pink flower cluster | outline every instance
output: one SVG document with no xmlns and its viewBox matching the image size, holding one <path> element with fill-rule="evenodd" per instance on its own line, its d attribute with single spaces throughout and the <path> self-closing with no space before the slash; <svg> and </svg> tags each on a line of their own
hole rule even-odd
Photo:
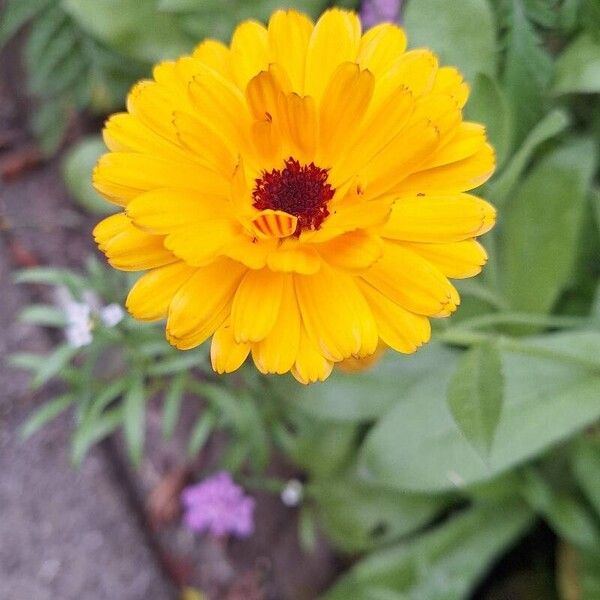
<svg viewBox="0 0 600 600">
<path fill-rule="evenodd" d="M 255 503 L 253 499 L 245 494 L 242 488 L 234 483 L 229 473 L 221 472 L 183 490 L 182 499 L 185 508 L 184 521 L 188 528 L 197 533 L 208 533 L 216 538 L 231 535 L 242 538 L 251 535 L 254 530 L 254 513 Z"/>
</svg>

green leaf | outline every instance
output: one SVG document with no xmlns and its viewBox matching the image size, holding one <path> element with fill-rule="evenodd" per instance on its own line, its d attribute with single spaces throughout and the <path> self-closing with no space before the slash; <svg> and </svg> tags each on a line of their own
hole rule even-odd
<svg viewBox="0 0 600 600">
<path fill-rule="evenodd" d="M 43 10 L 53 0 L 7 0 L 3 9 L 0 21 L 0 50 L 8 41 L 19 29 Z"/>
<path fill-rule="evenodd" d="M 156 1 L 120 0 L 61 0 L 61 6 L 85 31 L 119 52 L 135 59 L 151 62 L 177 57 L 190 51 L 194 45 L 192 39 L 187 37 L 181 30 L 174 16 L 164 12 L 156 11 Z"/>
<path fill-rule="evenodd" d="M 162 359 L 149 367 L 147 371 L 147 375 L 158 377 L 175 374 L 184 371 L 188 371 L 196 367 L 204 366 L 206 362 L 205 356 L 200 352 L 195 350 L 185 352 L 181 352 L 174 356 Z"/>
<path fill-rule="evenodd" d="M 504 42 L 506 49 L 505 61 L 502 82 L 512 109 L 514 128 L 516 141 L 520 143 L 544 114 L 546 106 L 546 92 L 552 76 L 553 64 L 532 24 L 528 21 L 523 0 L 507 0 L 508 7 L 507 32 Z"/>
<path fill-rule="evenodd" d="M 600 518 L 600 441 L 597 439 L 588 439 L 584 438 L 575 447 L 571 457 L 573 471 L 576 479 L 580 487 Z"/>
<path fill-rule="evenodd" d="M 42 364 L 33 377 L 31 384 L 32 389 L 38 389 L 59 373 L 65 367 L 69 364 L 71 360 L 77 353 L 79 349 L 67 344 L 62 344 L 55 349 L 50 355 L 45 356 Z"/>
<path fill-rule="evenodd" d="M 406 390 L 430 374 L 432 370 L 452 356 L 452 352 L 440 345 L 431 344 L 421 349 L 417 354 L 405 356 L 402 361 L 397 360 L 397 356 L 392 352 L 387 352 L 375 366 L 363 372 L 355 374 L 342 373 L 335 370 L 325 382 L 311 386 L 300 386 L 291 378 L 279 377 L 269 382 L 275 392 L 288 405 L 319 419 L 339 421 L 357 421 L 373 419 L 385 413 L 396 402 L 399 393 L 398 382 L 402 382 L 402 389 Z"/>
<path fill-rule="evenodd" d="M 535 152 L 542 144 L 565 130 L 570 121 L 568 113 L 557 109 L 547 114 L 531 131 L 519 149 L 513 156 L 508 164 L 501 174 L 488 184 L 489 196 L 497 206 L 502 206 L 508 199 L 510 195 Z"/>
<path fill-rule="evenodd" d="M 504 403 L 493 447 L 485 463 L 458 429 L 444 400 L 446 390 L 455 367 L 455 360 L 441 364 L 418 384 L 405 391 L 399 386 L 396 405 L 371 429 L 360 451 L 359 463 L 370 480 L 406 490 L 428 492 L 461 488 L 490 479 L 538 455 L 600 418 L 600 404 L 598 400 L 600 373 L 555 360 L 502 351 L 505 382 Z M 600 332 L 582 331 L 544 335 L 529 339 L 527 344 L 558 352 L 567 352 L 582 358 L 600 355 Z"/>
<path fill-rule="evenodd" d="M 597 0 L 582 0 L 581 19 L 580 18 L 581 24 L 595 39 L 600 39 L 600 5 Z"/>
<path fill-rule="evenodd" d="M 315 551 L 318 539 L 316 519 L 314 511 L 311 507 L 304 505 L 301 509 L 298 521 L 298 534 L 301 547 L 305 552 L 310 553 Z"/>
<path fill-rule="evenodd" d="M 78 428 L 73 437 L 71 452 L 71 460 L 76 465 L 80 465 L 91 447 L 114 432 L 123 423 L 123 406 L 118 406 L 104 412 L 99 418 L 87 424 L 87 426 Z"/>
<path fill-rule="evenodd" d="M 66 324 L 66 320 L 64 312 L 55 306 L 43 304 L 32 304 L 25 308 L 19 316 L 20 321 L 41 326 L 54 327 L 64 327 Z"/>
<path fill-rule="evenodd" d="M 106 147 L 99 135 L 86 137 L 70 149 L 64 159 L 62 167 L 64 181 L 68 191 L 77 203 L 90 213 L 97 215 L 105 215 L 115 212 L 116 208 L 101 197 L 92 186 L 92 170 L 100 156 L 106 152 Z"/>
<path fill-rule="evenodd" d="M 209 411 L 205 411 L 196 423 L 190 435 L 187 452 L 188 458 L 193 459 L 197 457 L 197 456 L 204 446 L 215 426 L 216 420 L 213 414 Z"/>
<path fill-rule="evenodd" d="M 310 483 L 310 496 L 316 500 L 320 519 L 329 537 L 338 548 L 346 552 L 355 552 L 367 550 L 396 540 L 402 536 L 412 533 L 429 522 L 446 504 L 444 498 L 411 494 L 348 478 L 349 479 L 316 481 Z"/>
<path fill-rule="evenodd" d="M 442 600 L 452 600 L 468 597 L 470 592 L 498 556 L 527 530 L 533 521 L 530 509 L 519 503 L 513 502 L 502 505 L 482 505 L 466 510 L 426 533 L 389 549 L 373 553 L 353 566 L 349 573 L 341 577 L 331 590 L 323 596 L 323 600 L 372 600 L 379 598 Z"/>
<path fill-rule="evenodd" d="M 145 433 L 145 421 L 146 391 L 142 374 L 135 374 L 130 381 L 130 386 L 123 398 L 123 426 L 124 434 L 130 460 L 138 467 L 141 463 L 143 452 Z"/>
<path fill-rule="evenodd" d="M 576 254 L 578 234 L 589 188 L 596 166 L 595 146 L 591 139 L 573 139 L 549 153 L 537 164 L 506 208 L 504 219 L 504 294 L 513 309 L 527 312 L 544 314 L 550 311 L 568 281 Z"/>
<path fill-rule="evenodd" d="M 14 281 L 19 284 L 23 283 L 65 286 L 73 293 L 77 294 L 86 287 L 86 282 L 83 277 L 69 270 L 51 267 L 34 267 L 19 271 L 15 275 Z"/>
<path fill-rule="evenodd" d="M 533 469 L 527 469 L 524 473 L 524 482 L 521 492 L 532 508 L 542 515 L 559 536 L 582 548 L 592 549 L 599 546 L 600 536 L 598 529 L 591 515 L 583 504 L 565 492 L 557 492 L 544 480 L 542 476 Z"/>
<path fill-rule="evenodd" d="M 583 34 L 568 46 L 559 57 L 556 63 L 556 76 L 552 90 L 554 94 L 585 93 L 585 94 L 600 93 L 600 38 L 593 38 L 591 34 Z"/>
<path fill-rule="evenodd" d="M 465 108 L 465 115 L 468 120 L 485 124 L 490 141 L 496 149 L 497 165 L 501 166 L 509 155 L 512 142 L 512 121 L 509 104 L 503 91 L 496 80 L 487 75 L 480 73 L 475 77 L 469 100 Z"/>
<path fill-rule="evenodd" d="M 448 404 L 453 417 L 458 426 L 467 439 L 482 456 L 489 456 L 502 410 L 504 389 L 501 358 L 497 347 L 491 344 L 480 344 L 465 352 L 458 362 L 457 368 L 450 381 L 448 392 Z"/>
<path fill-rule="evenodd" d="M 170 439 L 174 432 L 180 413 L 184 394 L 188 378 L 188 372 L 182 372 L 175 376 L 171 382 L 165 395 L 163 407 L 162 434 L 165 439 Z"/>
<path fill-rule="evenodd" d="M 35 372 L 41 368 L 46 359 L 46 356 L 32 353 L 24 353 L 13 353 L 8 359 L 8 363 L 11 367 Z"/>
<path fill-rule="evenodd" d="M 76 401 L 75 397 L 70 392 L 47 401 L 27 419 L 20 429 L 20 433 L 23 438 L 28 438 L 36 432 L 47 423 L 59 415 Z"/>
<path fill-rule="evenodd" d="M 438 53 L 442 64 L 457 65 L 468 82 L 473 82 L 477 73 L 484 73 L 492 77 L 496 75 L 496 28 L 493 14 L 487 0 L 455 0 L 451 3 L 444 0 L 412 0 L 407 6 L 404 17 L 404 24 L 412 47 L 430 47 Z"/>
</svg>

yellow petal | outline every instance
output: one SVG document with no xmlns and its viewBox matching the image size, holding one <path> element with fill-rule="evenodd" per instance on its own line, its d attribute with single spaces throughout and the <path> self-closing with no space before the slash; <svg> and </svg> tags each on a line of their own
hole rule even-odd
<svg viewBox="0 0 600 600">
<path fill-rule="evenodd" d="M 227 217 L 230 213 L 229 199 L 217 196 L 208 196 L 196 190 L 185 190 L 157 189 L 139 195 L 126 206 L 126 215 L 140 228 L 156 234 L 166 234 L 187 227 L 196 222 Z"/>
<path fill-rule="evenodd" d="M 292 277 L 284 276 L 283 290 L 277 319 L 271 331 L 264 339 L 253 346 L 252 352 L 254 361 L 258 369 L 263 373 L 273 373 L 282 374 L 288 372 L 293 366 L 298 355 L 299 347 L 301 322 Z"/>
<path fill-rule="evenodd" d="M 377 77 L 381 76 L 391 65 L 406 50 L 406 36 L 403 30 L 398 26 L 388 23 L 382 23 L 368 30 L 362 37 L 358 54 L 357 61 L 362 69 L 368 69 Z"/>
<path fill-rule="evenodd" d="M 432 152 L 439 142 L 439 132 L 433 124 L 427 120 L 422 121 L 404 129 L 387 144 L 384 149 L 371 160 L 364 168 L 361 173 L 366 183 L 365 188 L 365 195 L 367 199 L 376 198 L 395 189 L 402 180 L 424 161 L 427 156 Z"/>
<path fill-rule="evenodd" d="M 221 42 L 211 39 L 207 39 L 198 45 L 193 52 L 193 57 L 201 61 L 206 65 L 215 70 L 224 77 L 228 79 L 232 79 L 231 60 L 230 49 Z"/>
<path fill-rule="evenodd" d="M 277 238 L 271 238 L 267 240 L 260 240 L 243 234 L 230 245 L 225 247 L 221 251 L 223 255 L 227 256 L 243 264 L 252 269 L 261 269 L 266 265 L 268 255 L 276 248 Z"/>
<path fill-rule="evenodd" d="M 336 68 L 343 62 L 355 62 L 360 44 L 361 30 L 361 25 L 357 15 L 351 12 L 335 8 L 326 11 L 319 19 L 315 26 L 308 45 L 306 66 L 305 93 L 319 100 Z"/>
<path fill-rule="evenodd" d="M 229 194 L 229 183 L 222 177 L 199 164 L 172 161 L 149 155 L 125 152 L 113 152 L 104 155 L 100 158 L 93 172 L 94 187 L 108 199 L 117 204 L 124 206 L 132 199 L 143 192 L 159 188 L 188 189 L 196 189 L 210 195 L 225 196 Z"/>
<path fill-rule="evenodd" d="M 487 261 L 487 254 L 483 246 L 473 239 L 458 242 L 446 243 L 430 243 L 402 242 L 405 246 L 411 249 L 434 265 L 445 275 L 452 278 L 462 278 L 471 277 L 478 274 Z"/>
<path fill-rule="evenodd" d="M 360 271 L 368 268 L 378 260 L 383 252 L 383 243 L 380 237 L 361 229 L 343 234 L 328 241 L 315 246 L 320 255 L 331 265 L 338 268 L 354 272 Z"/>
<path fill-rule="evenodd" d="M 495 154 L 493 149 L 489 144 L 485 144 L 478 152 L 468 158 L 449 164 L 416 172 L 409 176 L 394 187 L 393 191 L 401 194 L 422 193 L 443 193 L 468 191 L 481 185 L 493 174 L 495 167 Z"/>
<path fill-rule="evenodd" d="M 302 94 L 304 87 L 305 65 L 308 45 L 313 29 L 313 23 L 305 15 L 293 10 L 278 10 L 271 16 L 268 26 L 268 34 L 270 62 L 280 64 L 289 75 L 293 90 Z"/>
<path fill-rule="evenodd" d="M 167 325 L 167 340 L 179 349 L 189 349 L 202 343 L 220 327 L 229 315 L 234 294 L 245 271 L 245 267 L 228 259 L 224 258 L 218 260 L 206 267 L 197 270 L 191 278 L 179 288 L 169 307 Z"/>
<path fill-rule="evenodd" d="M 462 160 L 471 156 L 481 149 L 484 145 L 486 141 L 486 135 L 484 126 L 476 123 L 462 122 L 458 127 L 450 138 L 428 158 L 422 166 L 426 168 L 432 168 Z"/>
<path fill-rule="evenodd" d="M 455 311 L 459 301 L 459 296 L 455 289 L 441 272 L 430 263 L 411 250 L 398 244 L 387 242 L 385 248 L 383 256 L 368 272 L 362 275 L 363 279 L 391 300 L 408 311 L 427 316 L 446 316 Z"/>
<path fill-rule="evenodd" d="M 230 373 L 236 371 L 245 361 L 250 351 L 251 345 L 247 343 L 237 343 L 234 339 L 232 325 L 228 322 L 219 327 L 212 337 L 210 353 L 212 368 L 217 374 Z"/>
<path fill-rule="evenodd" d="M 255 119 L 262 120 L 266 119 L 270 121 L 277 112 L 278 98 L 279 94 L 288 94 L 291 90 L 291 85 L 286 73 L 279 64 L 270 64 L 267 71 L 261 71 L 249 81 L 245 91 L 246 100 Z"/>
<path fill-rule="evenodd" d="M 377 324 L 379 335 L 385 344 L 397 351 L 403 353 L 411 353 L 430 339 L 431 331 L 430 323 L 428 318 L 408 311 L 392 301 L 373 287 L 363 282 L 360 287 L 368 302 L 375 318 Z"/>
<path fill-rule="evenodd" d="M 469 95 L 469 86 L 465 83 L 461 74 L 455 67 L 443 67 L 437 70 L 435 81 L 432 88 L 432 94 L 441 93 L 445 93 L 451 95 L 456 101 L 461 108 L 465 105 Z"/>
<path fill-rule="evenodd" d="M 317 146 L 317 133 L 318 129 L 316 105 L 314 99 L 309 96 L 302 97 L 294 93 L 286 95 L 281 94 L 278 99 L 278 105 L 277 118 L 279 122 L 279 127 L 287 153 L 306 163 L 313 162 Z"/>
<path fill-rule="evenodd" d="M 151 235 L 138 229 L 131 222 L 122 212 L 106 218 L 95 227 L 93 234 L 100 250 L 106 254 L 109 264 L 118 269 L 128 271 L 137 271 L 162 266 L 176 261 L 172 253 L 167 250 L 164 245 L 164 237 Z"/>
<path fill-rule="evenodd" d="M 321 260 L 317 251 L 312 247 L 294 240 L 284 240 L 280 246 L 275 249 L 268 255 L 267 262 L 269 268 L 274 271 L 289 273 L 293 272 L 303 274 L 309 274 L 316 273 L 319 269 L 321 265 Z"/>
<path fill-rule="evenodd" d="M 208 123 L 217 125 L 221 137 L 233 147 L 243 151 L 247 146 L 247 139 L 250 123 L 250 117 L 246 101 L 242 92 L 232 83 L 210 68 L 203 66 L 201 71 L 189 85 L 189 91 L 198 117 Z"/>
<path fill-rule="evenodd" d="M 393 198 L 387 198 L 377 200 L 346 203 L 343 201 L 335 207 L 334 211 L 326 220 L 319 231 L 308 231 L 301 233 L 300 240 L 312 243 L 322 243 L 346 232 L 358 229 L 367 229 L 385 224 L 390 216 L 393 202 Z"/>
<path fill-rule="evenodd" d="M 231 145 L 221 134 L 217 132 L 205 122 L 185 112 L 175 111 L 172 117 L 172 121 L 180 144 L 198 160 L 212 170 L 228 178 L 232 175 L 236 163 Z"/>
<path fill-rule="evenodd" d="M 268 209 L 263 211 L 258 215 L 252 219 L 251 223 L 252 229 L 256 236 L 263 239 L 274 238 L 284 238 L 293 234 L 296 229 L 298 221 L 298 217 L 279 210 Z"/>
<path fill-rule="evenodd" d="M 174 255 L 193 266 L 203 266 L 215 259 L 222 251 L 226 247 L 236 242 L 243 234 L 240 224 L 231 218 L 216 218 L 195 222 L 182 229 L 173 232 L 166 236 L 164 244 Z"/>
<path fill-rule="evenodd" d="M 298 356 L 291 372 L 298 382 L 305 384 L 314 383 L 318 381 L 324 381 L 330 374 L 333 368 L 333 363 L 325 358 L 314 343 L 310 340 L 304 328 L 301 328 L 299 343 Z"/>
<path fill-rule="evenodd" d="M 378 338 L 375 322 L 364 297 L 357 288 L 354 278 L 323 264 L 318 273 L 310 276 L 295 275 L 294 280 L 303 323 L 311 340 L 329 360 L 338 361 L 353 355 L 361 357 L 375 352 Z"/>
<path fill-rule="evenodd" d="M 374 88 L 374 77 L 369 71 L 363 70 L 355 63 L 346 62 L 341 64 L 334 72 L 323 94 L 319 117 L 319 149 L 318 158 L 319 164 L 327 166 L 334 164 L 336 159 L 348 145 L 354 134 L 355 128 L 359 126 L 366 111 Z"/>
<path fill-rule="evenodd" d="M 126 306 L 131 315 L 137 319 L 144 320 L 158 320 L 166 317 L 170 302 L 177 291 L 191 276 L 196 270 L 180 261 L 172 264 L 151 270 L 140 277 L 131 289 L 127 297 Z"/>
<path fill-rule="evenodd" d="M 127 113 L 118 113 L 111 116 L 107 121 L 103 130 L 103 138 L 109 150 L 116 152 L 138 152 L 158 156 L 169 160 L 180 161 L 193 161 L 197 159 L 187 148 L 183 148 L 148 127 L 139 119 Z"/>
<path fill-rule="evenodd" d="M 390 218 L 381 233 L 385 237 L 400 240 L 422 242 L 449 242 L 465 240 L 483 234 L 491 229 L 495 221 L 495 209 L 485 201 L 467 194 L 449 194 L 445 195 L 422 196 L 401 198 L 394 204 Z"/>
<path fill-rule="evenodd" d="M 267 29 L 261 24 L 255 21 L 245 21 L 237 27 L 233 34 L 231 44 L 231 57 L 233 74 L 236 82 L 240 89 L 244 90 L 250 79 L 262 71 L 267 69 L 269 62 L 268 37 Z"/>
<path fill-rule="evenodd" d="M 277 318 L 283 291 L 284 275 L 275 273 L 268 269 L 248 270 L 237 290 L 233 303 L 231 315 L 231 321 L 234 339 L 239 343 L 244 342 L 258 342 L 266 337 L 272 329 Z"/>
</svg>

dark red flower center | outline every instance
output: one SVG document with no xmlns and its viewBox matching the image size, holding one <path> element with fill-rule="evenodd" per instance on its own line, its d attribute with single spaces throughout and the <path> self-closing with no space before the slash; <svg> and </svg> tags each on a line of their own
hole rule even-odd
<svg viewBox="0 0 600 600">
<path fill-rule="evenodd" d="M 334 197 L 335 189 L 327 182 L 328 174 L 328 169 L 323 169 L 312 163 L 308 165 L 302 165 L 296 160 L 291 157 L 284 162 L 285 166 L 282 170 L 274 169 L 269 172 L 264 171 L 260 178 L 256 179 L 256 183 L 253 193 L 253 206 L 260 210 L 272 209 L 284 211 L 298 217 L 297 236 L 303 230 L 309 229 L 318 230 L 325 218 L 329 215 L 328 202 Z"/>
</svg>

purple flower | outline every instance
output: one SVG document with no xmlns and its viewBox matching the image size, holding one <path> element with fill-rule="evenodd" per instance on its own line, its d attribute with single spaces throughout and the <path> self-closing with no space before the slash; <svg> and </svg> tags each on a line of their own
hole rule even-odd
<svg viewBox="0 0 600 600">
<path fill-rule="evenodd" d="M 400 18 L 402 0 L 364 0 L 362 6 L 360 16 L 364 29 L 367 29 L 383 22 L 398 22 Z"/>
<path fill-rule="evenodd" d="M 185 509 L 184 520 L 188 528 L 201 534 L 206 532 L 215 537 L 221 537 L 229 534 L 238 537 L 246 537 L 252 534 L 254 530 L 253 516 L 255 503 L 253 499 L 245 494 L 242 488 L 234 483 L 229 473 L 221 472 L 195 485 L 185 488 L 182 493 L 182 499 Z"/>
</svg>

